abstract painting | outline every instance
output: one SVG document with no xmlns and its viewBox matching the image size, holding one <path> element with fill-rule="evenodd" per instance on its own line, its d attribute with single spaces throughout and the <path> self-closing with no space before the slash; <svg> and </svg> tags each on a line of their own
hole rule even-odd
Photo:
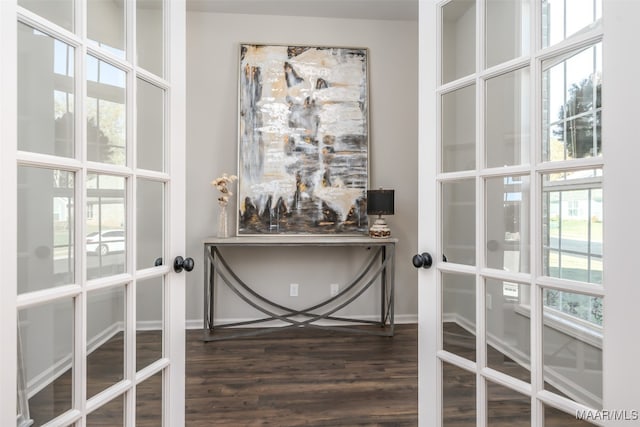
<svg viewBox="0 0 640 427">
<path fill-rule="evenodd" d="M 368 184 L 369 121 L 368 102 L 368 50 L 363 48 L 323 47 L 241 44 L 240 51 L 239 101 L 238 235 L 295 234 L 362 234 L 367 232 L 366 195 Z"/>
</svg>

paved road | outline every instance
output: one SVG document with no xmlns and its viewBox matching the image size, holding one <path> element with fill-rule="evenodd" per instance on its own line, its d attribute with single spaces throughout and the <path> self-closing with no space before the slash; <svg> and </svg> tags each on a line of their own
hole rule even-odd
<svg viewBox="0 0 640 427">
<path fill-rule="evenodd" d="M 89 255 L 86 257 L 87 261 L 88 278 L 104 277 L 108 275 L 119 274 L 125 272 L 125 263 L 126 261 L 124 253 L 114 253 L 101 257 L 93 255 Z M 57 250 L 54 262 L 54 273 L 63 273 L 68 271 L 69 269 L 66 250 L 62 254 Z"/>
<path fill-rule="evenodd" d="M 589 253 L 589 247 L 588 242 L 579 240 L 567 239 L 562 239 L 562 249 L 568 251 L 580 252 L 585 254 Z M 598 255 L 602 256 L 602 242 L 591 242 L 591 251 L 590 251 L 592 255 Z M 554 249 L 558 249 L 559 245 L 558 238 L 550 238 L 550 247 Z"/>
</svg>

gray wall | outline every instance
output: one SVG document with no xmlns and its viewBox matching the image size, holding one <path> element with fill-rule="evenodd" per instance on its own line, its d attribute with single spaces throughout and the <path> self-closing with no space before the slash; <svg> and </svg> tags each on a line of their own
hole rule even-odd
<svg viewBox="0 0 640 427">
<path fill-rule="evenodd" d="M 210 181 L 223 173 L 237 173 L 237 113 L 238 47 L 241 42 L 259 43 L 365 47 L 369 49 L 370 105 L 370 187 L 395 188 L 396 214 L 387 218 L 393 234 L 400 240 L 397 247 L 396 294 L 396 322 L 417 322 L 417 275 L 409 260 L 417 249 L 417 161 L 418 99 L 417 22 L 220 14 L 191 12 L 187 16 L 187 154 L 187 254 L 197 260 L 195 270 L 187 276 L 187 318 L 193 327 L 201 327 L 203 294 L 202 239 L 216 234 L 217 213 L 216 192 L 210 185 Z M 316 302 L 329 294 L 329 283 L 344 285 L 359 268 L 365 255 L 361 249 L 317 249 L 305 250 L 281 248 L 275 251 L 259 250 L 237 250 L 229 254 L 230 265 L 237 266 L 240 277 L 252 283 L 259 280 L 258 290 L 276 300 L 297 307 Z M 222 293 L 225 303 L 215 316 L 224 319 L 255 318 L 259 314 L 246 308 L 231 295 Z M 344 313 L 355 316 L 368 317 L 380 312 L 374 290 Z M 300 283 L 300 296 L 294 299 L 288 296 L 289 283 Z M 230 220 L 235 225 L 236 217 L 234 207 Z"/>
</svg>

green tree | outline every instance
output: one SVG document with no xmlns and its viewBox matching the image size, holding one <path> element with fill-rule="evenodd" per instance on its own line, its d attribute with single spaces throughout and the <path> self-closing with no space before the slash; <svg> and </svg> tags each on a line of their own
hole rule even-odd
<svg viewBox="0 0 640 427">
<path fill-rule="evenodd" d="M 566 102 L 560 109 L 558 116 L 561 122 L 554 130 L 554 135 L 565 144 L 568 156 L 572 158 L 579 158 L 596 156 L 601 153 L 601 85 L 599 78 L 594 92 L 594 79 L 585 79 L 578 84 L 573 83 L 569 90 L 569 97 Z"/>
</svg>

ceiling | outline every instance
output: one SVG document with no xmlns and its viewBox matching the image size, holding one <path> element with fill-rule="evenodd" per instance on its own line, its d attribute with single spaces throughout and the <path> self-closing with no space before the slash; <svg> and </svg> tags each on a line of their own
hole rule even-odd
<svg viewBox="0 0 640 427">
<path fill-rule="evenodd" d="M 360 19 L 385 20 L 397 20 L 418 21 L 418 0 L 187 0 L 187 10 L 205 12 L 268 15 L 297 16 Z"/>
</svg>

